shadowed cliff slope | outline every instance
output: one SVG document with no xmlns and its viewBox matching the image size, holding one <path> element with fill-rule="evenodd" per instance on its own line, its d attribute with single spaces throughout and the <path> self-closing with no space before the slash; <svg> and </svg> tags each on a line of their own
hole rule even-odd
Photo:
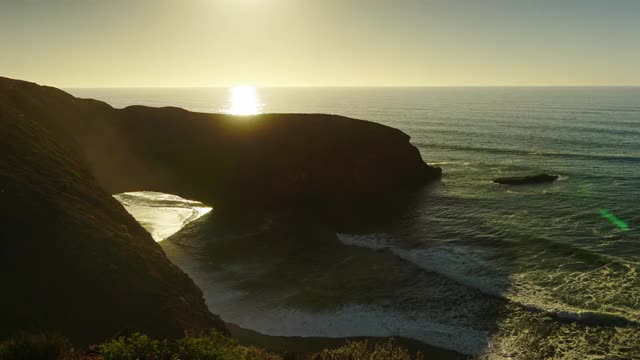
<svg viewBox="0 0 640 360">
<path fill-rule="evenodd" d="M 0 299 L 0 339 L 18 330 L 58 330 L 79 344 L 102 341 L 120 332 L 141 331 L 161 338 L 182 336 L 186 330 L 225 329 L 224 324 L 207 310 L 201 292 L 181 270 L 172 264 L 151 237 L 110 194 L 104 191 L 96 181 L 73 140 L 42 115 L 47 105 L 35 96 L 22 99 L 33 102 L 33 109 L 42 106 L 42 114 L 21 111 L 32 106 L 28 103 L 20 104 L 3 79 L 3 91 L 0 95 L 0 281 L 2 288 Z M 58 107 L 52 106 L 47 111 L 55 114 Z M 63 110 L 58 116 L 71 115 Z"/>
<path fill-rule="evenodd" d="M 302 206 L 331 210 L 350 205 L 378 201 L 381 196 L 406 192 L 431 180 L 440 179 L 441 170 L 424 163 L 417 149 L 409 143 L 409 136 L 396 129 L 375 123 L 331 115 L 309 114 L 273 114 L 245 117 L 190 112 L 176 108 L 154 108 L 135 106 L 115 110 L 103 102 L 75 98 L 60 90 L 30 83 L 0 78 L 0 91 L 24 112 L 46 120 L 70 133 L 78 143 L 97 179 L 104 189 L 112 193 L 137 190 L 150 190 L 171 193 L 215 205 L 217 210 L 268 211 Z"/>
</svg>

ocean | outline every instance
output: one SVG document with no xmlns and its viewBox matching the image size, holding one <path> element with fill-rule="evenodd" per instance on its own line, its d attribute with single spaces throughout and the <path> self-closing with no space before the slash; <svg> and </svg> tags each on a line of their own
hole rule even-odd
<svg viewBox="0 0 640 360">
<path fill-rule="evenodd" d="M 66 89 L 75 96 L 102 100 L 118 108 L 130 105 L 175 106 L 199 112 L 266 113 L 331 113 L 383 123 L 406 132 L 427 163 L 443 167 L 443 182 L 429 186 L 416 195 L 415 202 L 402 220 L 374 234 L 335 233 L 335 243 L 319 245 L 303 238 L 263 241 L 257 229 L 225 234 L 206 232 L 207 217 L 215 217 L 215 210 L 192 201 L 155 193 L 122 194 L 117 197 L 160 242 L 171 259 L 186 271 L 203 290 L 208 305 L 226 321 L 270 335 L 347 337 L 352 336 L 404 336 L 443 348 L 487 358 L 640 359 L 640 87 L 580 87 L 350 88 L 240 88 L 112 89 Z M 492 182 L 496 177 L 552 173 L 560 176 L 555 183 L 519 186 L 498 185 Z"/>
</svg>

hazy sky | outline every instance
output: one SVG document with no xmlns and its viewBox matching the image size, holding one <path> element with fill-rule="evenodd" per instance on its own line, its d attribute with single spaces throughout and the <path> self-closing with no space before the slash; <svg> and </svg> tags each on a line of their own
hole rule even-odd
<svg viewBox="0 0 640 360">
<path fill-rule="evenodd" d="M 634 0 L 458 0 L 171 0 L 0 0 L 0 75 L 63 87 L 200 86 L 245 84 L 314 86 L 352 85 L 640 85 L 640 0 Z"/>
</svg>

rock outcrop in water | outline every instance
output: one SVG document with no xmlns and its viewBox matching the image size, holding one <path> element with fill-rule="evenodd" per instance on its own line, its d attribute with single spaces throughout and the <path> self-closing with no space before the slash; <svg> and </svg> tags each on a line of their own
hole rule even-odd
<svg viewBox="0 0 640 360">
<path fill-rule="evenodd" d="M 393 198 L 441 177 L 441 169 L 425 164 L 405 133 L 379 124 L 332 115 L 275 114 L 247 117 L 194 113 L 175 108 L 152 108 L 136 106 L 118 110 L 96 100 L 78 99 L 60 90 L 0 77 L 0 280 L 4 286 L 0 303 L 0 338 L 16 330 L 58 330 L 79 343 L 99 341 L 124 331 L 141 331 L 156 337 L 182 336 L 184 330 L 214 328 L 224 331 L 224 324 L 207 310 L 200 291 L 184 273 L 172 264 L 146 231 L 109 195 L 125 191 L 148 190 L 175 194 L 215 205 L 217 211 L 239 214 L 310 208 L 329 214 L 349 215 L 353 205 L 373 204 L 385 197 Z"/>
<path fill-rule="evenodd" d="M 531 184 L 551 182 L 555 181 L 559 177 L 557 175 L 541 174 L 536 175 L 519 177 L 503 177 L 495 179 L 494 183 L 514 185 L 527 184 Z"/>
<path fill-rule="evenodd" d="M 244 117 L 189 112 L 178 108 L 151 108 L 137 105 L 117 110 L 99 101 L 78 99 L 60 90 L 7 79 L 0 79 L 0 91 L 9 92 L 13 102 L 23 113 L 48 121 L 72 135 L 85 155 L 92 170 L 102 187 L 112 194 L 126 191 L 147 190 L 169 193 L 215 205 L 217 210 L 268 211 L 302 206 L 330 210 L 366 202 L 375 203 L 381 196 L 402 193 L 441 177 L 441 169 L 425 164 L 418 151 L 409 141 L 409 136 L 398 130 L 380 124 L 333 115 L 311 114 L 272 114 Z"/>
<path fill-rule="evenodd" d="M 186 330 L 203 331 L 214 328 L 225 332 L 225 325 L 207 309 L 201 292 L 187 275 L 169 261 L 160 247 L 111 195 L 103 190 L 94 178 L 74 140 L 40 114 L 21 110 L 39 106 L 38 92 L 28 97 L 19 97 L 12 87 L 26 85 L 2 79 L 0 95 L 0 280 L 2 291 L 0 298 L 0 339 L 19 330 L 61 332 L 80 345 L 102 341 L 120 333 L 139 331 L 159 337 L 181 337 Z M 47 112 L 56 112 L 58 108 L 52 106 Z M 28 86 L 37 92 L 38 87 Z"/>
</svg>

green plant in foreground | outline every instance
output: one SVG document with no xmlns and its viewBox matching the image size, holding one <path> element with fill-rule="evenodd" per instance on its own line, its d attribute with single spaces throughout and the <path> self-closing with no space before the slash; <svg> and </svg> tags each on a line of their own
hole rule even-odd
<svg viewBox="0 0 640 360">
<path fill-rule="evenodd" d="M 105 360 L 158 360 L 171 359 L 171 355 L 166 342 L 162 342 L 149 338 L 148 336 L 136 333 L 128 337 L 120 337 L 114 340 L 101 344 L 99 352 Z"/>
<path fill-rule="evenodd" d="M 214 332 L 205 336 L 187 336 L 172 342 L 154 340 L 145 335 L 139 334 L 134 334 L 128 337 L 122 337 L 102 344 L 99 348 L 99 353 L 104 360 L 234 360 L 281 360 L 281 357 L 259 348 L 239 345 L 236 341 Z"/>
<path fill-rule="evenodd" d="M 217 333 L 213 332 L 202 336 L 187 336 L 174 341 L 160 341 L 138 333 L 125 337 L 121 337 L 105 342 L 86 353 L 74 351 L 67 339 L 62 336 L 53 334 L 20 334 L 0 344 L 0 360 L 148 360 L 284 360 L 281 356 L 257 347 L 240 345 L 237 341 Z M 366 341 L 350 342 L 343 346 L 335 349 L 327 349 L 307 357 L 310 360 L 423 360 L 422 354 L 418 353 L 414 357 L 405 349 L 396 345 L 392 339 L 385 343 L 372 345 Z"/>
<path fill-rule="evenodd" d="M 234 340 L 223 336 L 217 333 L 213 333 L 206 337 L 185 337 L 176 341 L 175 353 L 182 359 L 193 359 L 212 360 L 216 359 L 225 360 L 252 360 L 265 359 L 271 360 L 282 359 L 277 355 L 269 353 L 262 349 L 254 347 L 241 346 Z"/>
<path fill-rule="evenodd" d="M 334 349 L 326 349 L 309 357 L 310 360 L 410 360 L 414 359 L 407 350 L 396 345 L 392 338 L 385 343 L 381 344 L 377 344 L 373 347 L 369 345 L 368 341 L 349 342 L 347 345 Z M 423 360 L 422 354 L 418 352 L 415 357 L 416 360 Z"/>
</svg>

